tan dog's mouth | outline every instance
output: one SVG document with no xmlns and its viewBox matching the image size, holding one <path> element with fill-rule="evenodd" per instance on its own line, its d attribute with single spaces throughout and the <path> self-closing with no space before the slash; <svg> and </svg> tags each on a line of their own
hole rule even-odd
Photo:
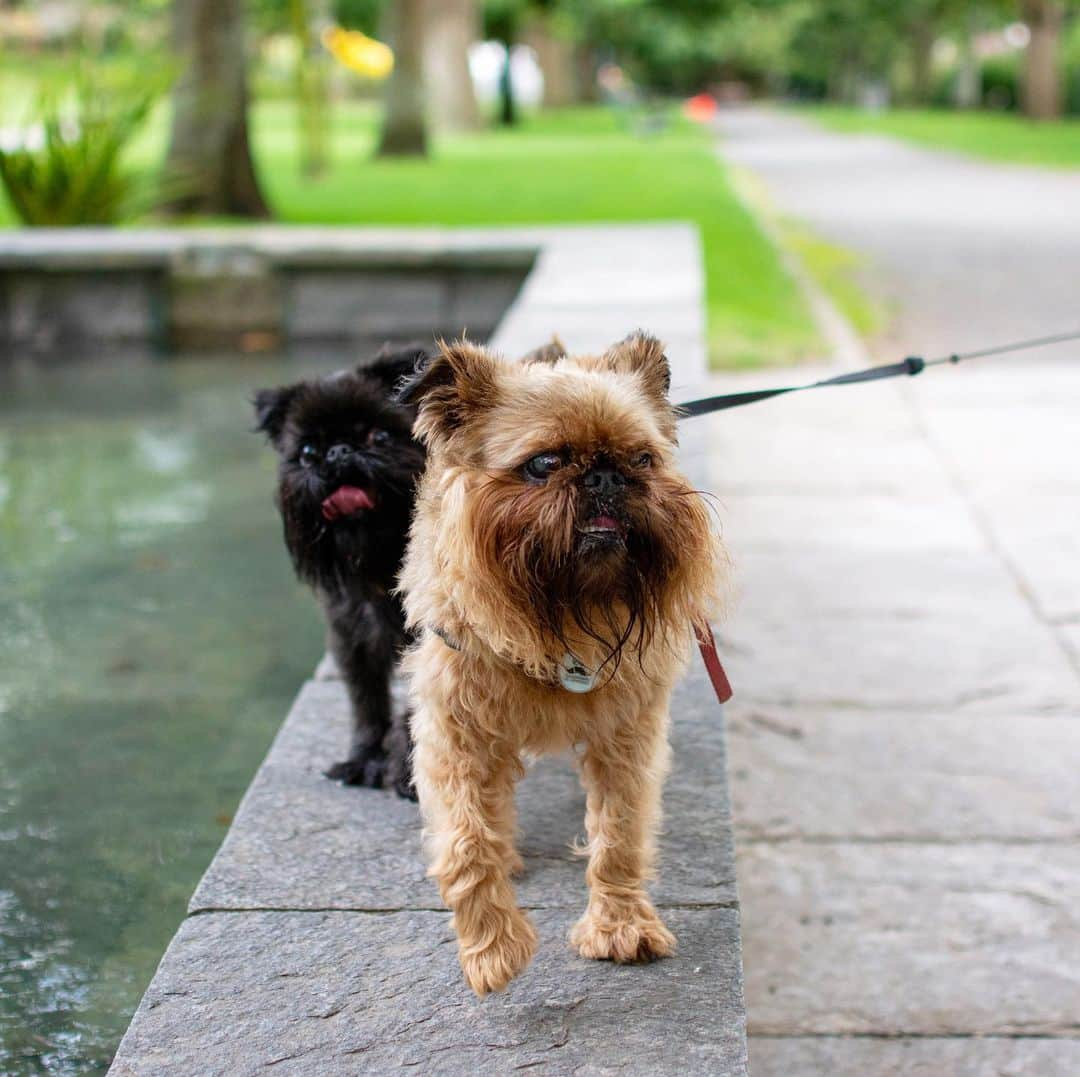
<svg viewBox="0 0 1080 1077">
<path fill-rule="evenodd" d="M 610 515 L 598 515 L 590 518 L 581 530 L 587 534 L 621 534 L 623 529 L 619 521 Z"/>
<path fill-rule="evenodd" d="M 610 547 L 623 544 L 626 530 L 625 525 L 615 517 L 604 513 L 600 513 L 589 518 L 578 530 L 582 537 L 582 542 L 592 546 Z"/>
</svg>

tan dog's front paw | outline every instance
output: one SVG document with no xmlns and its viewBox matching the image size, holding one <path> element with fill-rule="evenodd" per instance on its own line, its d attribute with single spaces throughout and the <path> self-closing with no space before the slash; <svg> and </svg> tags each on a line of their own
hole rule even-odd
<svg viewBox="0 0 1080 1077">
<path fill-rule="evenodd" d="M 477 995 L 483 997 L 491 992 L 500 991 L 529 964 L 537 949 L 537 937 L 534 927 L 524 913 L 516 909 L 505 917 L 490 939 L 480 946 L 471 947 L 462 942 L 460 949 L 460 961 L 466 980 Z"/>
<path fill-rule="evenodd" d="M 645 963 L 671 955 L 676 949 L 676 938 L 665 926 L 651 905 L 646 903 L 629 907 L 590 908 L 572 930 L 569 940 L 584 958 L 598 960 L 611 960 L 617 963 Z"/>
</svg>

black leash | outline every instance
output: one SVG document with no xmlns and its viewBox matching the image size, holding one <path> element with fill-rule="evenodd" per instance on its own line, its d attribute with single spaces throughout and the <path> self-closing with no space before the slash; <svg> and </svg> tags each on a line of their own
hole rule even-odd
<svg viewBox="0 0 1080 1077">
<path fill-rule="evenodd" d="M 930 367 L 1035 348 L 1080 339 L 1080 330 L 1070 332 L 1019 341 L 963 353 L 955 353 L 927 360 L 913 356 L 896 363 L 876 366 L 807 384 L 753 391 L 723 394 L 690 401 L 677 406 L 680 420 L 746 405 L 781 395 L 827 387 L 880 380 L 900 376 L 915 376 Z"/>
</svg>

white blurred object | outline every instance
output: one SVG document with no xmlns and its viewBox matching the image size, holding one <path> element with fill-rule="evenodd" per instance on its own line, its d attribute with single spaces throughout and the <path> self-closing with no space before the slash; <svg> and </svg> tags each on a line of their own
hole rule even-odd
<svg viewBox="0 0 1080 1077">
<path fill-rule="evenodd" d="M 478 101 L 488 104 L 498 99 L 501 93 L 500 86 L 506 54 L 506 49 L 502 43 L 494 41 L 477 42 L 469 48 L 469 68 Z M 543 99 L 544 79 L 534 50 L 530 46 L 516 45 L 511 48 L 510 66 L 512 87 L 516 104 L 526 108 L 538 108 Z"/>
<path fill-rule="evenodd" d="M 36 151 L 43 147 L 45 142 L 44 129 L 41 124 L 35 124 L 28 127 L 8 127 L 0 128 L 0 150 L 7 153 L 13 153 L 21 150 Z"/>
<path fill-rule="evenodd" d="M 1014 49 L 1022 49 L 1027 47 L 1031 39 L 1031 32 L 1029 28 L 1026 24 L 1017 22 L 1009 25 L 1004 31 L 1002 36 L 1007 45 Z"/>
</svg>

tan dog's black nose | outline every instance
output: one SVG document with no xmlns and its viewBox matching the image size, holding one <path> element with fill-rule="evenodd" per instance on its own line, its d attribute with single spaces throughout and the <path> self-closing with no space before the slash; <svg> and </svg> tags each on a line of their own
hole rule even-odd
<svg viewBox="0 0 1080 1077">
<path fill-rule="evenodd" d="M 613 466 L 609 464 L 595 466 L 587 471 L 582 480 L 585 488 L 591 492 L 601 497 L 610 496 L 621 492 L 626 483 L 625 477 Z"/>
</svg>

